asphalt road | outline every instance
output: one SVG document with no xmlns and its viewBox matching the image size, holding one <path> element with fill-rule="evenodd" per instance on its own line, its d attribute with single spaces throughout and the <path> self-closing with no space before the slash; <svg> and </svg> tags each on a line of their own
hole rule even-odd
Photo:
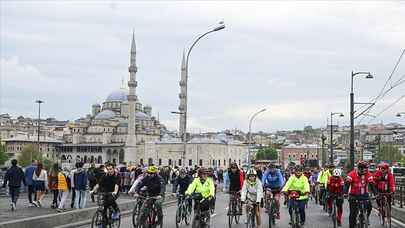
<svg viewBox="0 0 405 228">
<path fill-rule="evenodd" d="M 324 228 L 333 227 L 332 222 L 329 216 L 324 212 L 322 210 L 321 206 L 317 205 L 310 201 L 306 210 L 306 223 L 304 227 L 311 228 Z M 211 222 L 211 228 L 224 228 L 228 227 L 227 209 L 228 199 L 228 195 L 219 192 L 217 199 L 216 213 L 212 215 Z M 176 206 L 172 205 L 164 208 L 164 228 L 175 228 L 175 218 Z M 283 205 L 280 210 L 281 214 L 281 219 L 276 221 L 276 227 L 289 227 L 289 218 L 287 208 Z M 349 228 L 348 217 L 349 210 L 347 202 L 345 202 L 344 215 L 342 228 Z M 377 215 L 375 211 L 373 211 L 370 220 L 371 224 L 370 228 L 377 227 L 382 227 L 379 223 Z M 126 228 L 132 227 L 132 221 L 130 216 L 122 217 L 121 227 Z M 262 210 L 262 222 L 263 220 L 262 228 L 268 227 L 266 220 L 267 216 L 264 214 L 264 210 Z M 231 226 L 237 228 L 246 227 L 243 223 L 245 219 L 244 214 L 241 218 L 241 224 Z M 405 227 L 399 225 L 393 224 L 393 228 Z M 191 225 L 187 226 L 183 224 L 182 227 L 191 227 Z M 90 227 L 90 225 L 82 227 Z"/>
</svg>

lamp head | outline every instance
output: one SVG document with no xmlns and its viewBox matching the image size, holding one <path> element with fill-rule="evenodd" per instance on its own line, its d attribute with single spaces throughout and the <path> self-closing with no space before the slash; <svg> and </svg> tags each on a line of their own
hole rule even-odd
<svg viewBox="0 0 405 228">
<path fill-rule="evenodd" d="M 374 78 L 372 74 L 369 72 L 366 77 L 366 79 L 373 79 Z"/>
<path fill-rule="evenodd" d="M 339 116 L 341 117 L 344 117 L 344 114 L 342 113 L 341 112 Z"/>
<path fill-rule="evenodd" d="M 220 21 L 219 23 L 219 27 L 218 25 L 217 27 L 213 29 L 213 31 L 217 31 L 221 30 L 225 28 L 225 25 L 223 21 Z"/>
<path fill-rule="evenodd" d="M 396 115 L 397 117 L 401 117 L 401 113 L 397 113 Z"/>
</svg>

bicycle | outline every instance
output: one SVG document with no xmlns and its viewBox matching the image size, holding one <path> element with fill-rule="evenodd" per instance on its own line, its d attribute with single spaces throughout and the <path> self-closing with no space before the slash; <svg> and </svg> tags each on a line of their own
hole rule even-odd
<svg viewBox="0 0 405 228">
<path fill-rule="evenodd" d="M 160 199 L 161 198 L 160 194 L 159 196 L 149 197 L 145 197 L 142 205 L 140 213 L 138 213 L 137 220 L 137 227 L 135 228 L 156 228 L 158 225 L 158 218 L 157 209 L 155 205 L 155 201 Z M 160 226 L 160 228 L 164 227 L 163 226 L 163 217 Z"/>
<path fill-rule="evenodd" d="M 292 212 L 290 218 L 290 224 L 292 228 L 300 228 L 301 224 L 299 210 L 298 203 L 298 199 L 300 196 L 300 192 L 296 191 L 290 191 L 287 193 L 291 203 L 290 202 L 289 207 L 291 207 Z"/>
<path fill-rule="evenodd" d="M 209 228 L 210 226 L 210 211 L 209 207 L 208 210 L 205 211 L 201 211 L 201 204 L 206 202 L 204 201 L 209 199 L 203 199 L 202 195 L 199 193 L 195 193 L 192 196 L 193 201 L 194 199 L 194 215 L 192 223 L 192 228 Z"/>
<path fill-rule="evenodd" d="M 109 200 L 114 200 L 114 196 L 113 196 L 111 192 L 105 192 L 103 193 L 97 193 L 97 203 L 98 207 L 95 214 L 93 215 L 92 220 L 91 227 L 94 228 L 119 228 L 120 226 L 121 220 L 121 216 L 119 210 L 115 212 L 119 214 L 119 215 L 118 219 L 114 219 L 113 220 L 112 215 L 114 212 L 114 210 L 111 204 L 105 211 L 105 203 Z M 109 197 L 113 197 L 112 199 Z"/>
<path fill-rule="evenodd" d="M 332 210 L 331 215 L 333 226 L 335 228 L 337 227 L 337 201 L 338 199 L 342 199 L 342 197 L 334 193 L 332 195 L 331 193 L 329 197 L 331 197 L 332 201 Z"/>
<path fill-rule="evenodd" d="M 231 228 L 234 221 L 236 223 L 234 224 L 239 224 L 240 217 L 241 213 L 239 212 L 241 205 L 240 196 L 240 192 L 233 192 L 230 194 L 230 198 L 228 207 L 228 211 L 227 216 L 228 214 L 228 220 L 229 228 Z"/>
<path fill-rule="evenodd" d="M 247 198 L 246 207 L 247 224 L 246 225 L 247 228 L 256 228 L 256 212 L 257 204 L 256 202 L 251 200 L 252 199 Z"/>
<path fill-rule="evenodd" d="M 318 204 L 319 202 L 319 185 L 317 184 L 312 184 L 311 187 L 311 199 L 315 200 L 315 204 Z"/>
<path fill-rule="evenodd" d="M 392 223 L 391 218 L 391 199 L 392 193 L 379 193 L 377 198 L 379 199 L 380 204 L 379 208 L 379 212 L 380 222 L 382 226 L 386 226 L 390 228 L 391 228 Z"/>
<path fill-rule="evenodd" d="M 132 212 L 132 219 L 133 227 L 136 228 L 137 228 L 137 219 L 142 207 L 144 201 L 146 197 L 143 195 L 138 195 L 136 198 L 136 200 L 134 208 Z"/>
<path fill-rule="evenodd" d="M 275 221 L 276 215 L 278 212 L 277 203 L 276 205 L 276 200 L 274 197 L 274 191 L 273 191 L 270 189 L 265 189 L 265 208 L 267 212 L 269 220 L 268 223 L 270 228 L 275 226 Z"/>
<path fill-rule="evenodd" d="M 359 228 L 368 228 L 369 220 L 367 213 L 366 203 L 372 199 L 374 198 L 357 198 L 352 197 L 352 198 L 348 199 L 358 205 L 358 212 L 356 218 L 356 227 Z"/>
<path fill-rule="evenodd" d="M 319 191 L 320 197 L 321 197 L 319 201 L 320 203 L 323 207 L 323 211 L 327 212 L 328 211 L 327 206 L 327 192 L 326 188 L 322 185 L 319 186 Z"/>
<path fill-rule="evenodd" d="M 185 224 L 188 225 L 189 225 L 191 217 L 191 206 L 188 202 L 184 195 L 178 194 L 177 193 L 177 197 L 179 201 L 179 202 L 177 206 L 176 215 L 176 226 L 177 228 L 180 227 L 181 221 L 184 220 Z"/>
</svg>

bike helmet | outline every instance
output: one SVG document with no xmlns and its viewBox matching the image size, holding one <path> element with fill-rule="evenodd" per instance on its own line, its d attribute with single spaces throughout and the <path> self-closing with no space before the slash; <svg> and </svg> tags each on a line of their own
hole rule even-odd
<svg viewBox="0 0 405 228">
<path fill-rule="evenodd" d="M 268 166 L 269 169 L 273 169 L 277 167 L 276 166 L 274 163 L 270 163 Z"/>
<path fill-rule="evenodd" d="M 301 165 L 297 165 L 296 167 L 295 165 L 294 172 L 303 172 L 304 170 L 304 169 Z"/>
<path fill-rule="evenodd" d="M 359 160 L 357 164 L 358 169 L 359 168 L 363 168 L 364 169 L 368 168 L 368 163 L 367 162 L 363 160 Z"/>
<path fill-rule="evenodd" d="M 389 166 L 389 164 L 385 162 L 381 162 L 378 166 L 381 170 L 382 169 L 388 170 Z"/>
<path fill-rule="evenodd" d="M 257 176 L 257 173 L 255 169 L 251 168 L 252 169 L 249 169 L 246 175 L 248 176 L 252 175 Z"/>
<path fill-rule="evenodd" d="M 147 170 L 147 173 L 152 174 L 156 174 L 158 171 L 157 167 L 152 165 L 153 166 L 149 166 Z"/>
<path fill-rule="evenodd" d="M 334 169 L 333 172 L 333 176 L 341 176 L 342 172 L 340 169 Z"/>
</svg>

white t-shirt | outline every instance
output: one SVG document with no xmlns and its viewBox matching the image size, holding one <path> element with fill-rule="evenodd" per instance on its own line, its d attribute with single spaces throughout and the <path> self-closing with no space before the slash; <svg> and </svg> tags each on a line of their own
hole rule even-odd
<svg viewBox="0 0 405 228">
<path fill-rule="evenodd" d="M 47 174 L 46 170 L 42 169 L 39 175 L 40 176 L 37 176 L 35 171 L 34 170 L 33 176 L 33 180 L 38 181 L 47 181 Z"/>
</svg>

